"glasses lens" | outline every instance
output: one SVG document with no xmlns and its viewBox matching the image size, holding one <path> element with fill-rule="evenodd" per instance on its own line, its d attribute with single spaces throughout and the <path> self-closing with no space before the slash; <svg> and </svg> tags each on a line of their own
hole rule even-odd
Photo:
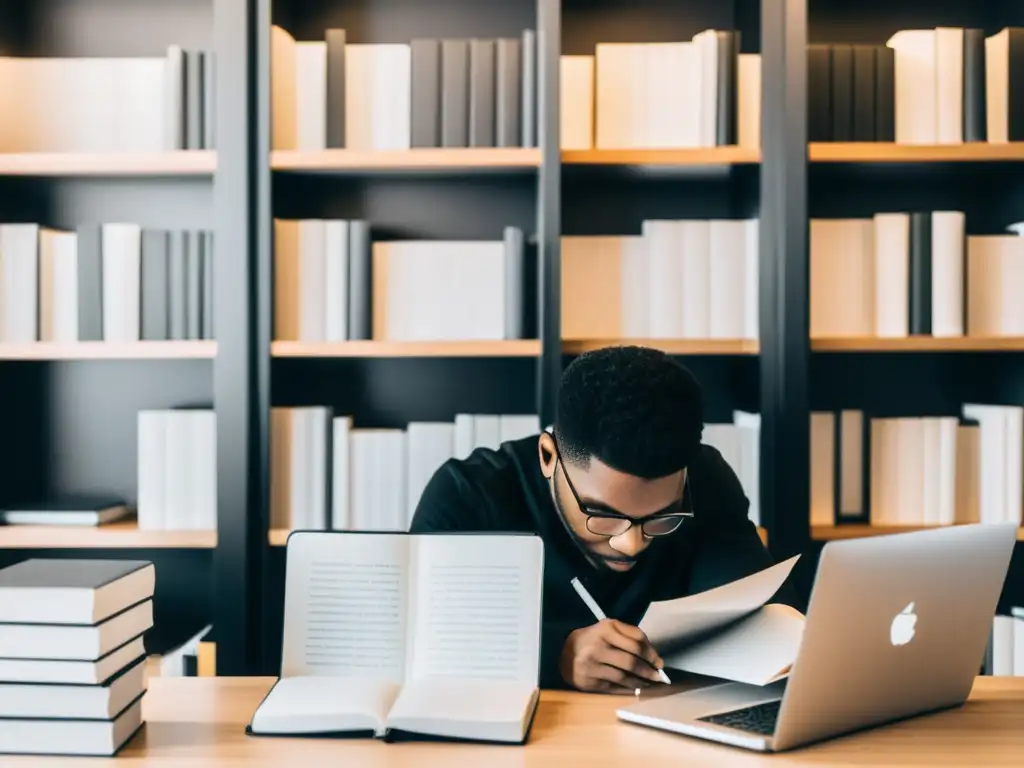
<svg viewBox="0 0 1024 768">
<path fill-rule="evenodd" d="M 643 524 L 644 533 L 649 536 L 660 536 L 668 534 L 679 528 L 685 518 L 682 514 L 651 519 L 647 521 Z"/>
<path fill-rule="evenodd" d="M 629 520 L 621 518 L 610 517 L 588 516 L 587 521 L 587 527 L 590 532 L 597 535 L 610 536 L 616 536 L 622 534 L 629 528 L 631 524 Z"/>
</svg>

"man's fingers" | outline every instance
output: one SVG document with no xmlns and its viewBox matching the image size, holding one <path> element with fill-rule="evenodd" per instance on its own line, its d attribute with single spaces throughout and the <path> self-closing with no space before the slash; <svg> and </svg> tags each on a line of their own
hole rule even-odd
<svg viewBox="0 0 1024 768">
<path fill-rule="evenodd" d="M 632 653 L 610 646 L 600 655 L 600 661 L 606 664 L 619 669 L 635 677 L 651 682 L 656 682 L 660 681 L 657 671 L 644 659 Z"/>
<path fill-rule="evenodd" d="M 613 620 L 609 624 L 609 630 L 604 636 L 609 645 L 620 649 L 643 659 L 654 668 L 661 669 L 665 664 L 648 640 L 645 634 L 636 627 Z"/>
</svg>

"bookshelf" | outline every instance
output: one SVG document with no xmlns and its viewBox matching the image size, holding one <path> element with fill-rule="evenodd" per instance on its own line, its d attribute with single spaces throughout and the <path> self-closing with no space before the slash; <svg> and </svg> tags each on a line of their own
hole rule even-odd
<svg viewBox="0 0 1024 768">
<path fill-rule="evenodd" d="M 37 553 L 152 557 L 158 564 L 158 619 L 170 635 L 214 621 L 220 674 L 270 674 L 278 663 L 286 529 L 275 517 L 272 436 L 277 409 L 327 408 L 359 427 L 401 431 L 418 422 L 449 423 L 459 415 L 552 419 L 559 374 L 575 355 L 609 344 L 642 342 L 685 361 L 704 384 L 709 433 L 736 425 L 737 414 L 759 416 L 758 529 L 777 557 L 806 553 L 797 575 L 807 587 L 817 553 L 826 540 L 879 533 L 861 520 L 812 521 L 812 414 L 856 410 L 878 417 L 951 417 L 966 403 L 1022 404 L 1024 327 L 949 337 L 913 334 L 898 338 L 850 327 L 816 329 L 811 280 L 813 221 L 926 211 L 964 213 L 965 236 L 991 236 L 1024 219 L 1024 142 L 824 141 L 810 130 L 815 82 L 800 71 L 808 45 L 882 44 L 901 29 L 972 26 L 991 36 L 1007 25 L 1024 25 L 1024 11 L 1011 2 L 964 5 L 953 0 L 747 0 L 669 4 L 656 0 L 512 0 L 500 4 L 458 0 L 424 9 L 396 0 L 215 3 L 156 0 L 126 17 L 110 4 L 60 1 L 36 13 L 0 8 L 0 45 L 6 56 L 163 57 L 171 45 L 216 52 L 215 148 L 25 147 L 0 130 L 0 216 L 69 228 L 84 222 L 128 221 L 151 227 L 211 229 L 215 234 L 215 339 L 112 342 L 0 342 L 0 416 L 13 439 L 0 444 L 0 502 L 57 492 L 101 491 L 138 495 L 137 414 L 141 410 L 205 404 L 216 412 L 216 531 L 140 530 L 135 522 L 88 530 L 0 529 L 0 560 L 8 562 Z M 414 40 L 500 39 L 536 46 L 533 91 L 534 127 L 502 140 L 479 139 L 413 140 L 412 103 L 406 142 L 402 103 L 362 89 L 374 107 L 351 113 L 352 137 L 339 142 L 337 116 L 328 122 L 321 76 L 292 81 L 296 107 L 293 142 L 271 104 L 291 102 L 275 81 L 276 26 L 297 43 L 296 69 L 330 51 L 329 30 L 343 30 L 357 54 L 403 78 L 402 51 L 369 52 L 367 45 L 403 46 Z M 628 55 L 657 57 L 642 44 L 692 42 L 705 30 L 739 31 L 734 131 L 717 112 L 684 137 L 671 100 L 657 99 L 660 72 L 688 72 L 683 65 L 646 67 L 650 80 L 638 80 L 644 108 L 609 110 L 588 81 L 609 43 L 636 44 Z M 320 298 L 278 305 L 278 221 L 295 222 L 289 237 L 346 243 L 347 253 L 368 253 L 371 277 L 359 289 L 370 299 L 353 331 L 350 288 L 327 287 L 327 265 L 296 281 Z M 404 280 L 406 294 L 390 292 L 401 259 L 433 258 L 466 241 L 484 246 L 439 279 L 440 268 Z M 491 263 L 489 276 L 451 301 L 442 298 L 477 261 Z M 657 272 L 635 253 L 652 254 L 670 239 L 705 238 L 717 246 L 659 251 Z M 521 233 L 522 283 L 511 290 L 495 265 L 517 251 Z M 444 314 L 394 311 L 419 306 L 452 308 L 453 326 L 413 334 Z M 675 261 L 691 252 L 709 259 L 682 269 L 736 270 L 690 281 Z M 299 306 L 321 306 L 285 330 L 277 320 Z M 465 339 L 469 305 L 489 330 Z M 365 117 L 378 109 L 395 111 L 386 131 Z M 615 113 L 648 115 L 635 126 L 609 123 Z M 1021 586 L 1011 578 L 1004 599 L 1021 601 Z M 562 57 L 573 57 L 574 75 L 562 79 Z M 498 306 L 522 310 L 513 321 L 499 315 Z M 371 235 L 366 242 L 351 239 L 363 224 Z M 430 289 L 434 303 L 407 301 Z M 700 305 L 697 319 L 679 308 Z"/>
<path fill-rule="evenodd" d="M 811 537 L 816 541 L 826 541 L 888 534 L 921 530 L 927 530 L 928 526 L 880 526 L 848 524 L 833 526 L 812 526 Z M 1024 541 L 1024 527 L 1018 531 L 1017 540 Z"/>
</svg>

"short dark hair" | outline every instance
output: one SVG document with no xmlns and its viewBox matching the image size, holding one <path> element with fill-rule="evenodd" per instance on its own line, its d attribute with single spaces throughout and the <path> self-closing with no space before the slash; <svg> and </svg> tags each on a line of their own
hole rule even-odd
<svg viewBox="0 0 1024 768">
<path fill-rule="evenodd" d="M 557 398 L 554 434 L 562 459 L 586 468 L 592 456 L 620 472 L 647 479 L 667 476 L 688 466 L 700 446 L 703 426 L 703 403 L 701 389 L 694 375 L 679 362 L 659 350 L 638 346 L 616 346 L 603 348 L 580 355 L 567 366 L 562 375 Z"/>
</svg>

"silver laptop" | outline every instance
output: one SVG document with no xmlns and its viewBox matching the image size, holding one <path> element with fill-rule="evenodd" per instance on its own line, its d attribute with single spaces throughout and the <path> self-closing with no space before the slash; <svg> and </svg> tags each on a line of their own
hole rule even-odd
<svg viewBox="0 0 1024 768">
<path fill-rule="evenodd" d="M 1017 534 L 1015 524 L 967 525 L 830 542 L 822 550 L 798 656 L 787 679 L 764 687 L 735 683 L 718 683 L 695 690 L 648 698 L 616 711 L 621 720 L 754 750 L 778 752 L 908 717 L 961 705 L 969 694 L 981 666 Z"/>
</svg>

